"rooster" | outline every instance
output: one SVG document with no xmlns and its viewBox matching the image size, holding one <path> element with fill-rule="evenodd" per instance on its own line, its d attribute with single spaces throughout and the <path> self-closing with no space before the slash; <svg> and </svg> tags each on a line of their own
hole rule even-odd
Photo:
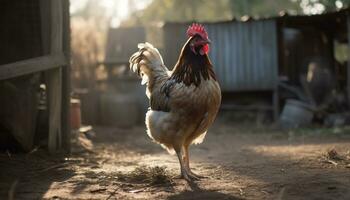
<svg viewBox="0 0 350 200">
<path fill-rule="evenodd" d="M 139 50 L 131 56 L 129 61 L 131 70 L 139 75 L 142 79 L 141 84 L 147 84 L 146 90 L 146 94 L 150 101 L 150 107 L 146 115 L 147 134 L 156 142 L 166 149 L 171 153 L 175 152 L 179 159 L 181 171 L 181 177 L 189 181 L 197 180 L 203 177 L 192 172 L 190 168 L 189 159 L 189 146 L 192 144 L 198 144 L 202 142 L 209 127 L 215 119 L 221 103 L 221 91 L 215 74 L 213 70 L 213 66 L 208 56 L 210 40 L 204 27 L 199 24 L 192 24 L 187 31 L 188 39 L 182 49 L 178 60 L 172 71 L 168 70 L 164 63 L 159 51 L 149 43 L 140 43 L 138 46 Z"/>
</svg>

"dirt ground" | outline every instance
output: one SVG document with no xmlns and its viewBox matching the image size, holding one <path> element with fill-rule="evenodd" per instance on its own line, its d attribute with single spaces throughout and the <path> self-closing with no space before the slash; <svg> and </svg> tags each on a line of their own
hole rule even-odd
<svg viewBox="0 0 350 200">
<path fill-rule="evenodd" d="M 280 131 L 270 127 L 260 127 L 217 122 L 209 131 L 203 144 L 191 147 L 191 162 L 193 171 L 207 177 L 202 180 L 190 183 L 178 178 L 179 166 L 176 156 L 170 155 L 158 145 L 154 143 L 147 137 L 144 127 L 137 127 L 130 129 L 106 128 L 94 128 L 95 136 L 87 135 L 92 138 L 92 144 L 82 136 L 80 142 L 87 150 L 78 146 L 74 146 L 72 155 L 68 157 L 58 157 L 52 156 L 39 149 L 30 153 L 18 154 L 7 152 L 0 153 L 0 199 L 167 199 L 171 200 L 184 199 L 350 199 L 350 138 L 349 129 L 345 128 L 319 129 L 300 129 L 292 131 Z M 158 183 L 141 180 L 137 181 L 126 178 L 136 169 L 156 168 L 161 167 L 164 171 L 167 181 Z"/>
</svg>

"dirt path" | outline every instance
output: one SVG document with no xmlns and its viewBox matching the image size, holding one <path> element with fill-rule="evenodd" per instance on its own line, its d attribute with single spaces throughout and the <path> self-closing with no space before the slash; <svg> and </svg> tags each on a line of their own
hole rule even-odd
<svg viewBox="0 0 350 200">
<path fill-rule="evenodd" d="M 281 132 L 266 128 L 252 128 L 248 126 L 230 126 L 217 123 L 209 132 L 204 143 L 198 146 L 193 146 L 190 151 L 193 170 L 199 174 L 207 176 L 207 178 L 190 184 L 183 180 L 175 177 L 179 174 L 179 166 L 176 156 L 170 155 L 160 147 L 150 141 L 142 127 L 125 130 L 113 128 L 96 128 L 96 137 L 92 139 L 93 147 L 91 151 L 84 151 L 75 148 L 71 158 L 55 158 L 39 150 L 30 154 L 16 154 L 0 153 L 0 199 L 6 199 L 13 194 L 14 199 L 164 199 L 174 200 L 179 199 L 350 199 L 350 135 L 345 134 L 346 130 L 330 129 L 300 130 L 292 132 Z M 168 182 L 152 183 L 145 181 L 131 181 L 123 176 L 129 176 L 135 169 L 154 169 L 162 166 L 168 178 Z M 339 160 L 327 160 L 324 155 L 330 148 L 335 148 L 339 155 Z"/>
</svg>

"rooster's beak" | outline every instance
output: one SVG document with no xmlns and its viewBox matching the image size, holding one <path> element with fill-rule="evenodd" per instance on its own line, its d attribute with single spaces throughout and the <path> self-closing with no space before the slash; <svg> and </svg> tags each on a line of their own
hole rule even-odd
<svg viewBox="0 0 350 200">
<path fill-rule="evenodd" d="M 200 45 L 210 44 L 212 42 L 208 39 L 204 39 L 200 41 L 197 43 Z"/>
</svg>

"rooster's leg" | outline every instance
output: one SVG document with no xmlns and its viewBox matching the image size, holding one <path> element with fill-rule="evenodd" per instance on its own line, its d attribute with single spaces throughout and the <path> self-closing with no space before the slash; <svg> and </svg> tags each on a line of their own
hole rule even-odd
<svg viewBox="0 0 350 200">
<path fill-rule="evenodd" d="M 181 148 L 175 148 L 175 151 L 178 157 L 180 165 L 181 173 L 182 178 L 183 178 L 188 181 L 192 181 L 191 180 L 187 172 L 186 168 L 184 164 L 185 164 L 183 159 L 182 150 Z"/>
<path fill-rule="evenodd" d="M 189 159 L 189 149 L 188 151 L 189 145 L 184 145 L 183 149 L 184 151 L 184 161 L 186 170 L 189 176 L 194 179 L 198 179 L 197 180 L 201 178 L 204 178 L 204 176 L 201 176 L 194 173 L 192 171 L 190 168 Z"/>
</svg>

